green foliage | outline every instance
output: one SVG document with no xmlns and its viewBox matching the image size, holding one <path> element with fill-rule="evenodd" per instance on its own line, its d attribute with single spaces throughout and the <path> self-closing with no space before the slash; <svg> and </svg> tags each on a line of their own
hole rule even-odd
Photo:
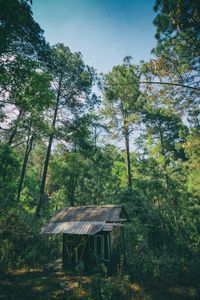
<svg viewBox="0 0 200 300">
<path fill-rule="evenodd" d="M 130 223 L 125 226 L 125 236 L 126 254 L 118 269 L 119 273 L 115 279 L 97 274 L 92 282 L 91 299 L 131 299 L 130 289 L 131 279 L 136 282 L 161 283 L 165 285 L 198 285 L 200 262 L 199 255 L 200 235 L 199 216 L 200 179 L 199 105 L 199 20 L 199 7 L 196 1 L 156 1 L 155 8 L 157 15 L 155 22 L 157 33 L 157 45 L 154 50 L 155 58 L 139 66 L 131 64 L 130 57 L 126 57 L 122 65 L 114 66 L 111 72 L 103 76 L 103 105 L 100 111 L 98 98 L 92 94 L 92 87 L 96 79 L 95 70 L 84 63 L 81 53 L 74 53 L 62 43 L 49 48 L 45 43 L 42 30 L 33 19 L 30 7 L 25 1 L 0 1 L 0 96 L 1 100 L 0 109 L 1 130 L 0 152 L 0 270 L 21 266 L 40 266 L 58 257 L 61 249 L 61 239 L 53 237 L 47 238 L 39 234 L 41 227 L 58 208 L 75 205 L 124 204 L 130 217 Z M 125 150 L 105 142 L 109 137 L 109 133 L 119 141 L 123 136 L 125 143 Z M 34 214 L 40 198 L 44 201 L 43 211 L 36 220 Z M 76 271 L 81 272 L 83 267 L 80 263 Z M 134 143 L 134 151 L 130 148 Z M 104 273 L 108 272 L 104 266 Z"/>
<path fill-rule="evenodd" d="M 103 149 L 96 149 L 87 154 L 71 151 L 72 152 L 67 152 L 65 147 L 60 147 L 60 152 L 53 156 L 50 165 L 48 183 L 47 181 L 48 188 L 51 194 L 51 202 L 54 208 L 58 208 L 74 204 L 78 205 L 95 204 L 103 204 L 108 202 L 112 203 L 117 196 L 116 189 L 119 184 L 119 180 L 116 176 L 112 150 L 116 149 L 113 147 L 108 145 Z"/>
<path fill-rule="evenodd" d="M 57 95 L 59 83 L 60 85 L 60 89 L 58 103 L 59 106 L 64 106 L 72 113 L 78 112 L 78 110 L 80 114 L 81 107 L 84 107 L 91 98 L 88 96 L 90 95 L 95 73 L 93 68 L 86 65 L 83 60 L 80 52 L 72 53 L 69 48 L 62 44 L 57 44 L 51 48 L 51 54 L 48 63 L 48 67 L 55 80 L 57 81 L 57 85 L 55 88 L 55 93 Z M 82 101 L 79 99 L 82 98 Z"/>
<path fill-rule="evenodd" d="M 138 66 L 131 64 L 130 57 L 125 57 L 123 65 L 114 66 L 111 72 L 105 75 L 104 82 L 104 91 L 103 89 L 104 102 L 103 113 L 107 119 L 108 127 L 113 136 L 116 140 L 124 139 L 126 152 L 126 159 L 127 181 L 127 187 L 131 189 L 132 187 L 131 165 L 130 158 L 130 140 L 131 132 L 135 129 L 135 125 L 139 123 L 141 110 L 144 102 L 139 88 L 140 78 L 140 71 Z"/>
<path fill-rule="evenodd" d="M 198 2 L 195 0 L 189 2 L 185 1 L 177 1 L 175 2 L 171 0 L 163 1 L 157 0 L 154 6 L 154 10 L 159 13 L 158 14 L 155 19 L 154 22 L 157 28 L 157 38 L 161 38 L 163 34 L 169 35 L 173 33 L 179 34 L 180 32 L 184 32 L 186 31 L 192 35 L 192 33 L 198 37 L 198 35 L 200 28 L 199 16 L 200 8 Z"/>
<path fill-rule="evenodd" d="M 36 53 L 41 54 L 41 50 L 45 47 L 45 40 L 43 36 L 43 32 L 39 25 L 35 21 L 32 16 L 32 13 L 29 5 L 23 0 L 9 0 L 5 1 L 1 0 L 0 3 L 0 55 L 5 53 L 12 52 L 20 52 L 26 55 L 32 55 Z"/>
<path fill-rule="evenodd" d="M 0 144 L 0 163 L 1 167 L 0 176 L 0 204 L 1 202 L 0 210 L 4 209 L 8 207 L 12 207 L 15 203 L 15 195 L 17 188 L 17 178 L 19 170 L 19 160 L 17 154 L 14 150 L 10 149 L 12 148 L 6 144 Z"/>
<path fill-rule="evenodd" d="M 126 300 L 131 299 L 130 282 L 130 280 L 128 276 L 119 277 L 115 278 L 115 280 L 111 277 L 104 278 L 98 274 L 96 274 L 92 283 L 92 292 L 91 290 L 92 298 L 90 299 L 105 300 L 115 300 L 113 299 Z"/>
<path fill-rule="evenodd" d="M 200 149 L 199 134 L 198 130 L 193 130 L 190 135 L 188 135 L 187 139 L 184 145 L 185 151 L 188 159 L 185 164 L 187 168 L 188 172 L 187 173 L 188 179 L 187 184 L 188 182 L 188 191 L 197 198 L 199 198 L 200 194 L 200 188 L 199 190 L 200 184 L 199 185 L 200 175 Z"/>
<path fill-rule="evenodd" d="M 138 113 L 140 112 L 140 108 L 142 104 L 142 100 L 140 96 L 139 88 L 140 72 L 138 66 L 133 65 L 129 62 L 122 65 L 114 66 L 112 72 L 105 75 L 104 82 L 104 113 L 106 117 L 110 120 L 110 127 L 115 129 L 120 133 L 124 135 L 124 129 L 125 125 L 131 127 L 138 119 Z"/>
<path fill-rule="evenodd" d="M 10 267 L 35 266 L 43 264 L 49 262 L 58 255 L 60 248 L 57 243 L 57 248 L 52 248 L 52 244 L 50 240 L 44 239 L 39 233 L 40 228 L 42 223 L 36 224 L 31 216 L 23 213 L 22 209 L 16 209 L 10 211 L 7 215 L 0 218 L 0 239 L 1 243 L 0 250 L 0 267 L 3 271 Z"/>
<path fill-rule="evenodd" d="M 199 80 L 200 70 L 199 66 L 200 44 L 199 31 L 200 25 L 200 7 L 198 1 L 194 0 L 188 1 L 176 1 L 170 0 L 164 1 L 155 1 L 155 5 L 154 8 L 157 13 L 154 23 L 156 27 L 156 31 L 157 45 L 154 50 L 156 57 L 150 64 L 153 70 L 153 73 L 160 82 L 161 77 L 165 82 L 182 84 L 182 88 L 174 87 L 169 85 L 166 92 L 171 95 L 171 102 L 174 102 L 176 107 L 183 113 L 183 110 L 196 119 L 199 112 L 199 99 L 198 95 L 199 91 Z M 184 88 L 184 85 L 188 87 L 190 88 Z"/>
</svg>

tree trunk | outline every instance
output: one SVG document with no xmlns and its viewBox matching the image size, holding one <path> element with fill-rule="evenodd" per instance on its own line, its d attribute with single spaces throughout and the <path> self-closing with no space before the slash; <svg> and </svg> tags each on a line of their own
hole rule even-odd
<svg viewBox="0 0 200 300">
<path fill-rule="evenodd" d="M 96 151 L 97 149 L 97 129 L 95 125 L 94 130 L 94 145 Z"/>
<path fill-rule="evenodd" d="M 75 204 L 75 195 L 76 187 L 78 179 L 78 175 L 72 175 L 74 174 L 70 175 L 69 181 L 68 184 L 68 199 L 70 203 L 70 206 L 74 206 Z"/>
<path fill-rule="evenodd" d="M 45 186 L 48 168 L 51 151 L 54 135 L 54 131 L 56 123 L 57 116 L 59 105 L 60 95 L 61 91 L 62 75 L 61 76 L 59 82 L 57 96 L 54 113 L 52 125 L 52 132 L 50 135 L 47 149 L 45 161 L 43 170 L 41 182 L 40 187 L 40 196 L 38 204 L 36 208 L 36 216 L 39 216 L 40 213 L 43 205 L 45 201 Z"/>
<path fill-rule="evenodd" d="M 26 145 L 26 149 L 25 151 L 23 163 L 21 171 L 20 179 L 18 188 L 17 201 L 21 200 L 20 199 L 20 196 L 22 188 L 25 175 L 28 161 L 29 155 L 32 149 L 33 142 L 34 138 L 34 135 L 32 135 L 30 139 L 30 136 L 28 136 L 27 144 Z"/>
<path fill-rule="evenodd" d="M 129 134 L 128 129 L 126 126 L 124 129 L 125 144 L 126 150 L 126 162 L 127 178 L 127 182 L 128 188 L 132 188 L 132 184 L 131 167 L 130 155 L 129 140 Z"/>
<path fill-rule="evenodd" d="M 20 109 L 19 114 L 17 118 L 16 122 L 10 136 L 8 141 L 8 145 L 11 145 L 16 134 L 17 133 L 18 123 L 22 116 L 22 109 L 21 111 Z"/>
<path fill-rule="evenodd" d="M 123 132 L 125 141 L 126 157 L 126 163 L 127 181 L 127 187 L 131 189 L 132 189 L 132 183 L 131 166 L 130 155 L 129 138 L 129 125 L 127 119 L 127 113 L 125 109 L 124 108 L 123 102 L 121 100 L 121 111 L 123 119 Z"/>
<path fill-rule="evenodd" d="M 170 181 L 168 180 L 170 180 L 169 176 L 167 172 L 167 164 L 165 160 L 163 167 L 165 173 L 166 191 L 166 198 L 167 202 L 171 203 L 171 197 L 172 199 L 172 210 L 173 216 L 175 227 L 178 233 L 179 231 L 179 225 L 178 223 L 176 211 L 173 198 L 173 194 L 172 196 L 169 195 L 171 195 L 169 183 Z M 159 130 L 160 139 L 161 145 L 161 153 L 165 158 L 165 154 L 164 143 L 162 130 Z"/>
</svg>

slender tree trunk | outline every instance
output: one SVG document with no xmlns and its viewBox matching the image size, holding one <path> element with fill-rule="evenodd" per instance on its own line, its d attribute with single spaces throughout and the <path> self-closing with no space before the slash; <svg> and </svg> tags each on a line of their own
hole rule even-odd
<svg viewBox="0 0 200 300">
<path fill-rule="evenodd" d="M 127 184 L 129 188 L 132 188 L 132 182 L 131 167 L 130 154 L 129 139 L 129 135 L 128 128 L 125 128 L 124 131 L 125 140 L 126 154 L 126 163 L 127 179 Z"/>
<path fill-rule="evenodd" d="M 166 190 L 166 198 L 169 203 L 171 202 L 170 192 L 169 179 L 170 179 L 168 174 L 167 171 L 167 166 L 166 161 L 163 167 L 165 174 Z M 172 200 L 172 210 L 174 221 L 175 227 L 177 232 L 179 232 L 179 225 L 178 223 L 176 211 L 173 199 Z M 161 143 L 161 152 L 164 157 L 165 157 L 165 152 L 164 145 L 163 134 L 161 130 L 159 130 L 160 139 Z"/>
<path fill-rule="evenodd" d="M 94 145 L 96 151 L 97 149 L 97 129 L 95 125 L 94 130 Z"/>
<path fill-rule="evenodd" d="M 45 201 L 45 186 L 48 168 L 51 151 L 54 135 L 54 131 L 56 123 L 57 116 L 59 105 L 60 95 L 61 91 L 62 75 L 61 76 L 59 82 L 57 96 L 54 113 L 52 124 L 52 132 L 50 135 L 47 149 L 45 161 L 43 170 L 41 182 L 40 187 L 40 196 L 38 204 L 36 208 L 36 216 L 39 216 L 40 213 L 43 205 Z"/>
<path fill-rule="evenodd" d="M 49 162 L 51 151 L 51 149 L 53 141 L 53 134 L 51 134 L 49 138 L 49 140 L 46 155 L 45 161 L 43 169 L 42 177 L 40 187 L 40 196 L 38 204 L 36 210 L 36 215 L 39 215 L 43 204 L 45 200 L 44 197 L 45 186 L 47 174 Z M 56 125 L 52 126 L 52 129 L 56 127 L 54 126 Z"/>
<path fill-rule="evenodd" d="M 70 206 L 74 206 L 75 204 L 75 193 L 78 179 L 78 175 L 72 175 L 74 174 L 70 175 L 68 187 L 68 199 L 70 203 Z"/>
<path fill-rule="evenodd" d="M 22 188 L 25 175 L 28 161 L 29 155 L 32 149 L 33 142 L 34 138 L 34 135 L 32 135 L 30 139 L 30 136 L 28 136 L 27 144 L 26 145 L 26 149 L 25 151 L 23 163 L 21 171 L 20 179 L 18 188 L 17 201 L 21 200 L 20 199 L 20 196 Z"/>
<path fill-rule="evenodd" d="M 126 164 L 127 180 L 127 184 L 128 188 L 132 189 L 132 180 L 131 169 L 130 152 L 129 134 L 129 128 L 127 120 L 126 121 L 127 115 L 123 105 L 123 102 L 121 102 L 121 110 L 123 118 L 123 132 L 125 141 L 126 157 Z"/>
<path fill-rule="evenodd" d="M 17 133 L 18 123 L 22 116 L 22 109 L 21 111 L 20 109 L 19 114 L 17 118 L 16 122 L 10 136 L 8 141 L 8 145 L 11 145 L 16 134 Z"/>
<path fill-rule="evenodd" d="M 164 253 L 166 256 L 166 247 L 165 234 L 164 225 L 162 213 L 160 200 L 159 197 L 157 198 L 159 210 L 160 220 L 161 228 L 162 232 L 163 248 Z"/>
</svg>

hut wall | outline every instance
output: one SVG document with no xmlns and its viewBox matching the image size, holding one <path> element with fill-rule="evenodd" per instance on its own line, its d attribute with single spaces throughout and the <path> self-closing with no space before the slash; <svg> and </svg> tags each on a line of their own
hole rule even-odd
<svg viewBox="0 0 200 300">
<path fill-rule="evenodd" d="M 76 266 L 82 261 L 84 262 L 87 255 L 88 243 L 88 236 L 84 235 L 73 235 L 63 234 L 63 269 L 67 269 L 72 268 Z"/>
<path fill-rule="evenodd" d="M 106 232 L 102 231 L 94 235 L 87 236 L 79 235 L 73 235 L 63 234 L 63 269 L 68 269 L 73 268 L 77 265 L 82 261 L 84 265 L 85 270 L 91 273 L 95 270 L 94 269 L 103 263 L 107 267 L 108 273 L 112 273 L 117 271 L 117 267 L 120 263 L 120 259 L 123 254 L 125 249 L 124 242 L 124 228 L 120 226 L 113 227 L 112 232 Z"/>
<path fill-rule="evenodd" d="M 114 227 L 111 233 L 111 258 L 110 267 L 112 271 L 112 272 L 116 272 L 119 267 L 120 263 L 120 261 L 125 252 L 124 237 L 124 227 L 118 226 Z"/>
</svg>

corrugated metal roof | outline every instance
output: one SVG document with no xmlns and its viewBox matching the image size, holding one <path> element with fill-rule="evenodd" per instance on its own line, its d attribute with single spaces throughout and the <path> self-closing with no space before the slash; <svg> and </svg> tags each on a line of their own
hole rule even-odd
<svg viewBox="0 0 200 300">
<path fill-rule="evenodd" d="M 82 234 L 89 235 L 93 235 L 103 230 L 104 231 L 112 231 L 113 226 L 117 226 L 122 224 L 109 223 L 101 222 L 89 222 L 79 221 L 77 222 L 65 222 L 49 223 L 42 228 L 41 233 L 44 234 L 57 234 L 62 233 L 71 234 L 75 234 L 84 235 Z"/>
<path fill-rule="evenodd" d="M 46 234 L 53 234 L 64 233 L 68 234 L 93 235 L 101 231 L 112 231 L 113 226 L 123 226 L 119 223 L 121 218 L 123 221 L 128 220 L 128 216 L 123 206 L 121 205 L 105 205 L 103 206 L 82 206 L 65 208 L 58 211 L 51 219 L 47 225 L 43 226 L 41 233 Z"/>
<path fill-rule="evenodd" d="M 78 222 L 69 222 L 53 223 L 49 223 L 42 228 L 41 233 L 44 234 L 56 234 L 60 233 L 75 234 L 87 234 L 91 235 L 96 234 L 96 233 L 102 231 L 100 230 L 107 231 L 112 231 L 114 225 L 115 226 L 123 226 L 123 225 L 116 223 L 95 222 L 86 222 L 80 221 Z"/>
<path fill-rule="evenodd" d="M 123 209 L 124 212 L 124 209 L 122 205 L 106 205 L 104 206 L 85 206 L 71 207 L 62 209 L 56 213 L 50 221 L 50 223 L 55 222 L 66 222 L 85 221 L 89 221 L 93 222 L 97 221 L 102 222 L 119 222 L 120 215 Z"/>
<path fill-rule="evenodd" d="M 100 223 L 96 224 L 89 222 L 59 222 L 55 223 L 49 223 L 45 226 L 42 228 L 41 233 L 48 234 L 48 233 L 55 234 L 61 233 L 74 234 L 81 234 L 79 235 L 87 234 L 92 235 L 102 230 L 104 225 L 105 224 Z"/>
</svg>

